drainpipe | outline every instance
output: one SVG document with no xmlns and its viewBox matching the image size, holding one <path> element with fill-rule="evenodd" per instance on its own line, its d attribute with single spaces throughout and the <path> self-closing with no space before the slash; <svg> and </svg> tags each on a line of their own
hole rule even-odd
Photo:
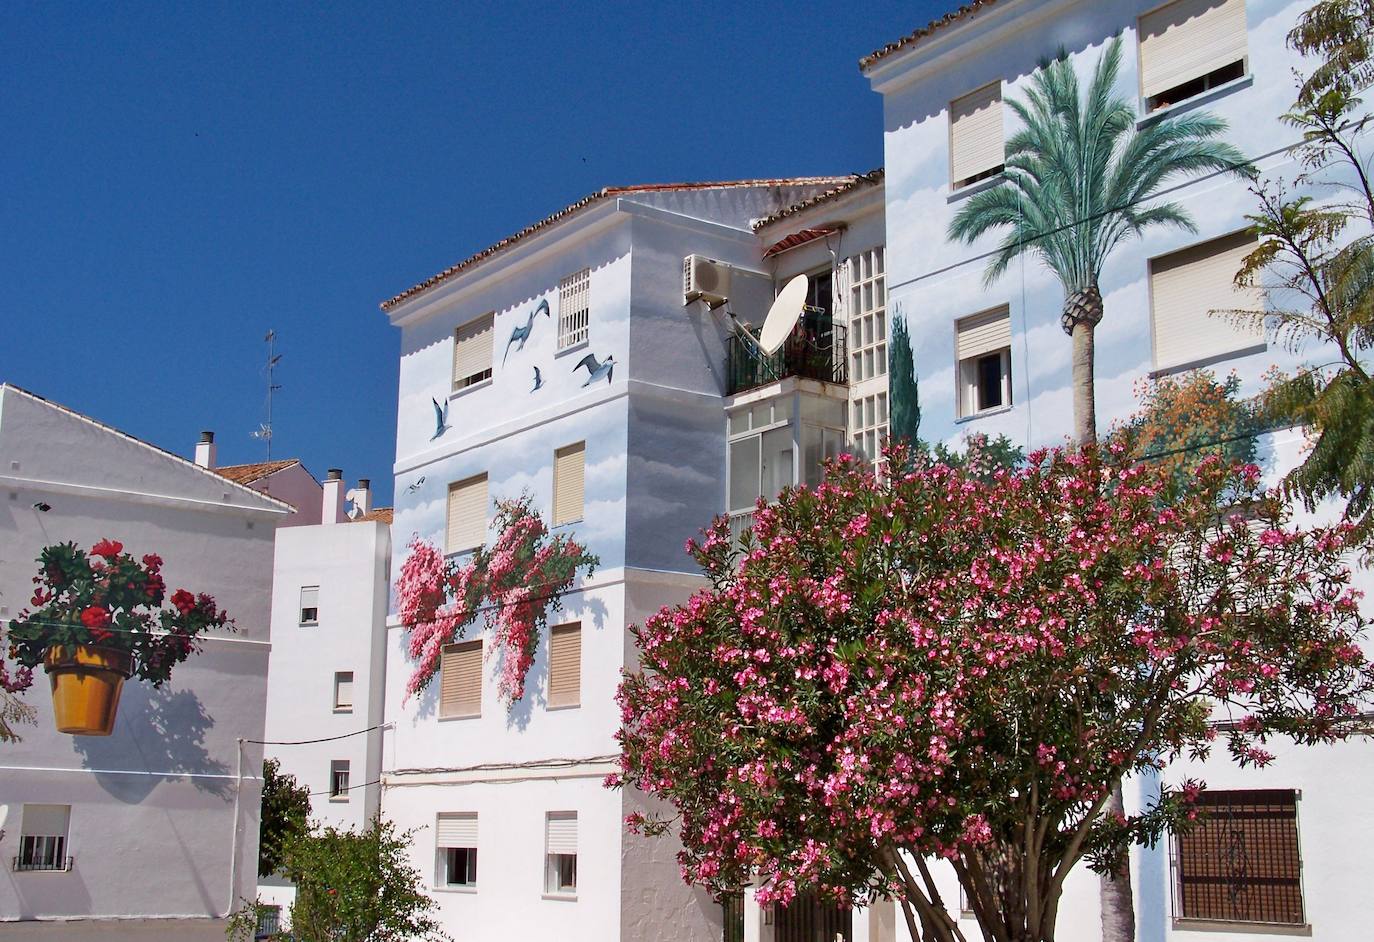
<svg viewBox="0 0 1374 942">
<path fill-rule="evenodd" d="M 229 876 L 228 903 L 225 911 L 220 918 L 227 918 L 234 912 L 238 868 L 239 824 L 244 738 L 238 737 L 237 745 L 235 791 L 233 815 L 233 829 L 231 843 L 231 856 Z"/>
</svg>

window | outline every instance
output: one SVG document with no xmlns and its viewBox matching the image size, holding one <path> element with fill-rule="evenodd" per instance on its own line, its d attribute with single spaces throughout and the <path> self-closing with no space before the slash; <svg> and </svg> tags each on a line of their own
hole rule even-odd
<svg viewBox="0 0 1374 942">
<path fill-rule="evenodd" d="M 304 625 L 318 625 L 319 603 L 319 586 L 309 586 L 300 588 L 300 613 L 299 624 Z"/>
<path fill-rule="evenodd" d="M 848 339 L 851 352 L 851 419 L 848 430 L 855 451 L 870 461 L 877 462 L 888 432 L 887 338 L 884 247 L 879 246 L 849 258 L 847 272 L 850 298 Z"/>
<path fill-rule="evenodd" d="M 580 635 L 580 622 L 551 627 L 550 632 L 549 655 L 549 675 L 547 701 L 548 707 L 573 707 L 580 705 L 581 654 Z"/>
<path fill-rule="evenodd" d="M 351 712 L 353 707 L 353 684 L 354 676 L 352 671 L 341 671 L 334 674 L 334 710 L 342 712 Z"/>
<path fill-rule="evenodd" d="M 1262 349 L 1264 338 L 1260 325 L 1238 325 L 1223 315 L 1210 315 L 1211 310 L 1261 309 L 1264 301 L 1257 290 L 1236 288 L 1234 278 L 1245 256 L 1257 246 L 1253 236 L 1243 231 L 1153 259 L 1149 263 L 1154 363 L 1158 372 Z"/>
<path fill-rule="evenodd" d="M 448 493 L 446 551 L 451 554 L 474 550 L 482 546 L 486 540 L 488 497 L 488 479 L 485 473 L 449 485 Z"/>
<path fill-rule="evenodd" d="M 883 392 L 853 400 L 851 404 L 852 412 L 852 439 L 856 451 L 871 462 L 878 462 L 887 439 L 889 414 L 887 393 Z"/>
<path fill-rule="evenodd" d="M 70 805 L 24 804 L 22 810 L 19 856 L 14 860 L 14 869 L 19 871 L 34 870 L 63 871 L 69 870 L 72 862 L 66 851 L 70 814 Z"/>
<path fill-rule="evenodd" d="M 350 764 L 349 760 L 335 760 L 331 762 L 330 775 L 330 800 L 341 800 L 346 801 L 349 792 Z"/>
<path fill-rule="evenodd" d="M 482 641 L 476 641 L 445 645 L 441 653 L 440 670 L 440 707 L 439 712 L 441 717 L 476 717 L 481 715 L 482 661 Z"/>
<path fill-rule="evenodd" d="M 1305 922 L 1301 882 L 1301 859 L 1297 820 L 1297 794 L 1292 790 L 1204 791 L 1199 798 L 1200 819 L 1191 830 L 1174 838 L 1175 915 L 1179 918 L 1235 922 L 1300 925 Z"/>
<path fill-rule="evenodd" d="M 554 526 L 582 520 L 584 511 L 585 441 L 555 450 L 553 490 L 553 507 L 552 522 Z"/>
<path fill-rule="evenodd" d="M 440 886 L 476 888 L 477 880 L 477 853 L 478 819 L 476 813 L 440 813 L 437 818 L 436 840 L 440 861 Z"/>
<path fill-rule="evenodd" d="M 277 905 L 261 905 L 258 911 L 258 923 L 255 938 L 263 938 L 273 936 L 280 932 L 280 921 L 281 907 Z"/>
<path fill-rule="evenodd" d="M 949 107 L 950 161 L 950 177 L 952 188 L 957 189 L 996 175 L 1004 170 L 1004 150 L 1001 84 L 999 80 L 951 102 Z"/>
<path fill-rule="evenodd" d="M 457 391 L 487 380 L 492 376 L 494 320 L 494 313 L 489 313 L 457 328 L 454 337 L 452 388 Z"/>
<path fill-rule="evenodd" d="M 587 341 L 589 336 L 590 308 L 590 269 L 584 269 L 560 281 L 559 308 L 558 350 L 567 349 Z"/>
<path fill-rule="evenodd" d="M 1247 51 L 1247 28 L 1245 0 L 1176 0 L 1139 18 L 1139 47 L 1141 90 L 1148 112 L 1185 100 L 1245 74 Z"/>
<path fill-rule="evenodd" d="M 1012 401 L 1010 357 L 1010 321 L 1008 308 L 1003 307 L 964 318 L 956 323 L 956 355 L 958 367 L 959 401 L 959 417 L 969 417 L 984 412 L 1009 406 Z"/>
<path fill-rule="evenodd" d="M 546 819 L 546 893 L 558 895 L 575 895 L 577 884 L 577 812 L 550 812 Z"/>
</svg>

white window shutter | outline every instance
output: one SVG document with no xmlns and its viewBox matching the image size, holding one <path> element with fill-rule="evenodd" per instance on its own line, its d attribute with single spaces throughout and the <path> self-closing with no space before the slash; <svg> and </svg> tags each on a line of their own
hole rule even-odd
<svg viewBox="0 0 1374 942">
<path fill-rule="evenodd" d="M 1009 310 L 1006 306 L 961 319 L 956 325 L 956 358 L 960 361 L 1010 347 L 1011 338 Z"/>
<path fill-rule="evenodd" d="M 446 549 L 449 553 L 472 550 L 482 546 L 486 540 L 488 500 L 488 482 L 486 473 L 450 485 L 448 495 L 448 505 Z"/>
<path fill-rule="evenodd" d="M 555 526 L 583 519 L 584 496 L 585 441 L 555 450 L 554 477 L 553 522 Z"/>
<path fill-rule="evenodd" d="M 1244 60 L 1247 54 L 1247 22 L 1245 0 L 1177 0 L 1139 17 L 1139 52 L 1142 96 L 1148 99 L 1237 61 Z"/>
<path fill-rule="evenodd" d="M 439 813 L 437 817 L 436 832 L 436 845 L 442 848 L 476 848 L 478 839 L 478 815 L 474 813 Z"/>
<path fill-rule="evenodd" d="M 440 715 L 445 717 L 458 716 L 478 716 L 481 712 L 482 664 L 482 641 L 445 645 L 441 653 L 440 672 Z"/>
<path fill-rule="evenodd" d="M 575 855 L 577 851 L 577 838 L 578 822 L 576 812 L 550 812 L 546 824 L 547 832 L 546 849 L 548 854 L 568 854 Z"/>
<path fill-rule="evenodd" d="M 950 183 L 955 186 L 974 177 L 1003 165 L 1004 160 L 1003 122 L 1001 85 L 998 81 L 951 102 L 949 109 L 950 135 Z"/>
<path fill-rule="evenodd" d="M 1211 316 L 1208 311 L 1238 309 L 1258 310 L 1264 306 L 1258 290 L 1236 288 L 1234 278 L 1242 266 L 1244 257 L 1256 247 L 1256 239 L 1243 231 L 1150 260 L 1151 308 L 1155 369 L 1163 370 L 1255 347 L 1265 340 L 1260 325 L 1239 325 L 1224 316 Z"/>
<path fill-rule="evenodd" d="M 587 340 L 589 336 L 590 306 L 590 270 L 589 267 L 560 280 L 559 307 L 559 326 L 557 348 L 561 350 L 574 346 Z"/>
<path fill-rule="evenodd" d="M 21 834 L 25 836 L 67 837 L 70 814 L 70 805 L 45 804 L 24 804 L 22 811 Z"/>
<path fill-rule="evenodd" d="M 309 608 L 318 608 L 319 602 L 319 587 L 302 587 L 300 595 L 300 606 L 302 609 Z"/>
<path fill-rule="evenodd" d="M 549 679 L 547 695 L 547 702 L 550 707 L 573 706 L 580 704 L 580 670 L 581 666 L 580 623 L 553 626 L 550 630 L 549 661 Z"/>
<path fill-rule="evenodd" d="M 492 368 L 493 354 L 494 314 L 488 313 L 460 327 L 455 330 L 452 380 L 454 389 L 460 389 L 483 378 Z"/>
</svg>

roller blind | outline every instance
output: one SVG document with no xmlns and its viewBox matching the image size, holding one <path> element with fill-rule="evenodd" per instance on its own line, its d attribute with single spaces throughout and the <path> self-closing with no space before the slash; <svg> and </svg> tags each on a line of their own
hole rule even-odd
<svg viewBox="0 0 1374 942">
<path fill-rule="evenodd" d="M 447 537 L 446 548 L 449 553 L 475 549 L 485 542 L 487 525 L 488 487 L 487 474 L 482 474 L 450 485 L 448 495 Z"/>
<path fill-rule="evenodd" d="M 1237 233 L 1150 260 L 1152 326 L 1155 369 L 1165 369 L 1239 351 L 1263 343 L 1263 330 L 1257 325 L 1236 325 L 1223 316 L 1212 316 L 1207 312 L 1215 310 L 1262 308 L 1262 299 L 1256 290 L 1235 288 L 1234 278 L 1245 256 L 1257 246 L 1254 237 L 1246 233 Z"/>
<path fill-rule="evenodd" d="M 579 705 L 580 701 L 580 668 L 581 664 L 580 633 L 580 623 L 555 626 L 550 631 L 548 706 L 554 707 Z"/>
<path fill-rule="evenodd" d="M 445 645 L 441 653 L 440 674 L 440 715 L 444 717 L 469 716 L 479 716 L 481 712 L 482 652 L 481 640 L 465 643 Z"/>
<path fill-rule="evenodd" d="M 584 490 L 585 441 L 556 450 L 554 466 L 554 495 L 553 524 L 558 525 L 583 519 Z"/>
<path fill-rule="evenodd" d="M 353 707 L 353 672 L 336 672 L 335 706 L 339 708 Z"/>
<path fill-rule="evenodd" d="M 1148 99 L 1244 58 L 1247 52 L 1247 20 L 1244 0 L 1178 0 L 1142 16 L 1139 21 L 1139 51 L 1142 95 Z"/>
<path fill-rule="evenodd" d="M 42 804 L 24 804 L 22 813 L 21 836 L 67 837 L 70 812 L 70 805 Z"/>
<path fill-rule="evenodd" d="M 454 389 L 459 389 L 489 376 L 492 365 L 494 314 L 488 313 L 458 328 L 455 332 L 452 376 Z"/>
<path fill-rule="evenodd" d="M 301 608 L 318 608 L 319 592 L 319 587 L 302 587 L 301 591 L 300 604 Z"/>
<path fill-rule="evenodd" d="M 437 847 L 448 848 L 476 848 L 478 836 L 478 817 L 476 813 L 441 813 L 437 815 L 436 836 Z"/>
<path fill-rule="evenodd" d="M 576 812 L 552 812 L 547 817 L 547 854 L 577 854 L 577 816 Z"/>
<path fill-rule="evenodd" d="M 1009 310 L 1005 307 L 967 317 L 956 323 L 956 357 L 960 361 L 1009 347 L 1011 340 Z"/>
<path fill-rule="evenodd" d="M 950 149 L 951 183 L 956 186 L 978 175 L 1004 165 L 1004 151 L 1001 83 L 997 82 L 955 100 L 950 105 Z"/>
</svg>

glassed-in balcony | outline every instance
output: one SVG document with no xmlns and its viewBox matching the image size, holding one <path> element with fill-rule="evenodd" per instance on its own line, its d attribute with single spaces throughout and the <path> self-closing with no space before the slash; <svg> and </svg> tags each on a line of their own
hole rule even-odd
<svg viewBox="0 0 1374 942">
<path fill-rule="evenodd" d="M 846 330 L 821 309 L 807 308 L 791 333 L 778 350 L 771 355 L 764 355 L 757 345 L 736 335 L 730 336 L 727 343 L 727 394 L 732 395 L 795 376 L 830 383 L 843 384 L 847 382 Z"/>
</svg>

